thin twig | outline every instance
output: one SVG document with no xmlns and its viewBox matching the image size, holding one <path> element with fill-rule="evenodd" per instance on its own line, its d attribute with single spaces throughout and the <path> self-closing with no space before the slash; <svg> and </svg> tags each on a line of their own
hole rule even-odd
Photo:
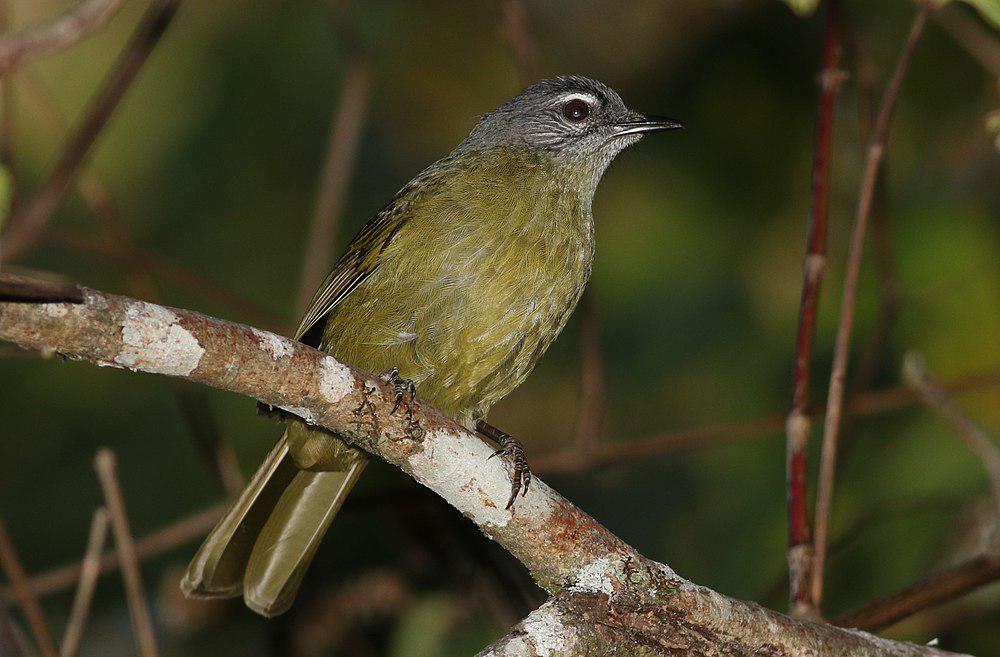
<svg viewBox="0 0 1000 657">
<path fill-rule="evenodd" d="M 39 240 L 55 209 L 64 196 L 80 165 L 86 158 L 111 116 L 176 13 L 180 0 L 157 0 L 146 12 L 87 111 L 82 122 L 67 141 L 57 162 L 36 196 L 11 217 L 4 238 L 5 258 L 14 259 L 26 252 Z"/>
<path fill-rule="evenodd" d="M 128 606 L 138 649 L 141 657 L 158 657 L 158 652 L 153 627 L 141 577 L 138 555 L 129 524 L 123 497 L 118 480 L 115 455 L 109 449 L 100 449 L 95 458 L 95 466 L 111 521 L 112 530 L 121 560 L 121 566 Z"/>
<path fill-rule="evenodd" d="M 0 302 L 41 303 L 73 303 L 80 304 L 84 301 L 81 289 L 75 284 L 44 281 L 17 276 L 10 274 L 0 274 Z"/>
<path fill-rule="evenodd" d="M 101 29 L 117 12 L 124 5 L 124 0 L 83 0 L 63 14 L 45 23 L 5 36 L 0 42 L 0 76 L 4 76 L 30 59 L 67 49 Z"/>
<path fill-rule="evenodd" d="M 951 5 L 946 5 L 935 14 L 935 21 L 943 27 L 952 37 L 955 43 L 967 51 L 993 78 L 1000 78 L 1000 43 L 993 32 L 984 27 L 982 23 L 966 14 L 964 9 Z"/>
<path fill-rule="evenodd" d="M 871 220 L 873 239 L 873 252 L 878 286 L 879 302 L 874 326 L 857 360 L 858 364 L 851 385 L 857 390 L 867 389 L 872 385 L 884 360 L 891 336 L 902 306 L 903 296 L 897 273 L 892 238 L 892 226 L 885 181 L 888 177 L 888 164 L 884 162 L 876 179 Z M 867 46 L 855 31 L 848 40 L 857 81 L 858 111 L 862 144 L 868 144 L 878 111 L 877 100 L 878 77 L 877 68 L 871 57 Z"/>
<path fill-rule="evenodd" d="M 314 211 L 307 238 L 296 308 L 302 313 L 332 264 L 335 241 L 356 159 L 360 137 L 364 124 L 371 87 L 370 66 L 364 54 L 358 54 L 347 67 L 342 84 L 340 97 L 332 116 L 326 156 L 319 182 Z"/>
<path fill-rule="evenodd" d="M 223 438 L 213 415 L 204 391 L 189 386 L 177 385 L 175 391 L 180 404 L 182 413 L 190 430 L 197 448 L 228 496 L 234 499 L 242 491 L 246 483 L 231 444 Z"/>
<path fill-rule="evenodd" d="M 685 429 L 648 437 L 633 438 L 612 443 L 605 441 L 600 444 L 587 462 L 575 458 L 572 452 L 560 451 L 532 458 L 532 470 L 544 474 L 564 474 L 590 471 L 599 468 L 651 458 L 682 449 L 701 448 L 778 434 L 782 430 L 786 417 L 784 413 L 778 412 L 764 416 Z M 919 402 L 917 395 L 905 385 L 891 388 L 861 393 L 848 399 L 843 410 L 846 418 L 855 418 L 900 409 Z M 1000 385 L 1000 370 L 992 369 L 950 380 L 945 386 L 953 395 L 993 388 Z M 806 412 L 809 418 L 822 416 L 825 409 L 820 407 Z"/>
<path fill-rule="evenodd" d="M 109 517 L 107 511 L 103 506 L 94 511 L 85 553 L 82 562 L 79 582 L 67 623 L 61 647 L 60 657 L 76 657 L 79 650 L 83 634 L 88 618 L 92 600 L 100 570 L 100 559 L 106 540 L 109 524 Z"/>
<path fill-rule="evenodd" d="M 198 511 L 169 524 L 135 541 L 136 556 L 141 560 L 148 559 L 195 540 L 205 535 L 231 506 L 231 502 L 227 501 Z M 80 579 L 83 564 L 77 562 L 57 567 L 32 577 L 28 581 L 38 596 L 46 596 L 70 588 Z M 118 550 L 104 552 L 100 559 L 100 573 L 105 574 L 117 571 L 121 566 Z M 13 596 L 13 589 L 0 589 L 0 600 L 10 600 Z"/>
<path fill-rule="evenodd" d="M 909 353 L 904 357 L 903 378 L 906 383 L 917 391 L 924 403 L 935 410 L 956 431 L 968 448 L 982 463 L 988 477 L 991 493 L 996 551 L 1000 554 L 1000 448 L 977 423 L 970 419 L 964 411 L 950 396 L 946 390 L 928 371 L 922 358 L 914 353 Z"/>
<path fill-rule="evenodd" d="M 239 293 L 227 286 L 163 256 L 148 252 L 136 245 L 129 235 L 125 222 L 104 183 L 91 167 L 84 164 L 80 169 L 76 184 L 79 193 L 87 206 L 98 220 L 102 229 L 102 239 L 53 230 L 49 236 L 58 246 L 88 254 L 111 259 L 122 264 L 133 274 L 129 287 L 138 287 L 133 284 L 138 273 L 149 276 L 152 280 L 146 281 L 144 297 L 149 298 L 149 284 L 160 280 L 224 307 L 257 324 L 276 330 L 285 324 L 282 318 L 253 299 Z M 42 120 L 53 133 L 65 130 L 65 120 L 56 107 L 51 93 L 37 76 L 30 75 L 30 71 L 20 71 L 18 77 L 26 97 L 34 103 L 34 110 L 31 115 Z"/>
<path fill-rule="evenodd" d="M 981 555 L 934 574 L 924 580 L 877 599 L 836 619 L 835 624 L 845 627 L 854 627 L 868 631 L 879 631 L 921 611 L 952 600 L 1000 578 L 1000 556 Z"/>
<path fill-rule="evenodd" d="M 825 560 L 836 467 L 837 446 L 843 407 L 845 383 L 864 241 L 873 201 L 875 185 L 884 155 L 891 117 L 905 76 L 927 21 L 934 9 L 933 1 L 927 0 L 921 3 L 882 99 L 870 142 L 860 188 L 855 224 L 851 239 L 844 284 L 844 289 L 829 386 L 816 508 L 814 556 L 811 578 L 811 604 L 818 610 L 822 602 Z"/>
<path fill-rule="evenodd" d="M 528 17 L 526 8 L 523 0 L 501 0 L 501 8 L 503 15 L 503 24 L 502 31 L 512 48 L 519 79 L 522 84 L 529 84 L 539 79 L 540 75 L 540 69 L 538 48 L 528 25 Z"/>
<path fill-rule="evenodd" d="M 249 320 L 253 320 L 268 328 L 276 329 L 286 324 L 275 313 L 265 308 L 254 300 L 239 293 L 225 285 L 194 270 L 153 253 L 136 248 L 133 253 L 126 253 L 116 246 L 109 245 L 106 240 L 55 229 L 50 236 L 52 243 L 66 249 L 112 259 L 123 263 L 127 267 L 133 265 L 138 269 L 179 288 L 197 294 L 202 298 L 226 308 Z"/>
<path fill-rule="evenodd" d="M 33 657 L 33 653 L 28 646 L 27 641 L 19 627 L 13 621 L 10 617 L 6 606 L 0 604 L 0 656 L 7 657 Z"/>
<path fill-rule="evenodd" d="M 820 290 L 826 264 L 827 219 L 832 135 L 836 101 L 844 74 L 839 68 L 841 21 L 839 0 L 828 0 L 826 9 L 822 62 L 811 186 L 811 200 L 807 243 L 803 269 L 803 281 L 796 341 L 792 406 L 786 421 L 786 475 L 788 526 L 789 607 L 792 615 L 811 616 L 813 611 L 808 603 L 809 568 L 812 554 L 808 512 L 807 477 L 807 448 L 811 424 L 806 414 Z"/>
<path fill-rule="evenodd" d="M 37 599 L 36 593 L 32 587 L 4 523 L 0 517 L 0 566 L 9 582 L 12 593 L 22 610 L 29 629 L 38 648 L 45 657 L 57 657 L 58 651 L 53 637 Z"/>
</svg>

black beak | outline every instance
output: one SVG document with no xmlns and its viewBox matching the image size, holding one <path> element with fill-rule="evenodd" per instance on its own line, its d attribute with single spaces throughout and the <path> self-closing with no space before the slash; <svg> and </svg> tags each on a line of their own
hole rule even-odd
<svg viewBox="0 0 1000 657">
<path fill-rule="evenodd" d="M 637 114 L 625 121 L 619 122 L 615 124 L 614 137 L 637 134 L 643 134 L 684 128 L 683 124 L 678 121 L 663 117 L 647 115 L 646 116 Z"/>
</svg>

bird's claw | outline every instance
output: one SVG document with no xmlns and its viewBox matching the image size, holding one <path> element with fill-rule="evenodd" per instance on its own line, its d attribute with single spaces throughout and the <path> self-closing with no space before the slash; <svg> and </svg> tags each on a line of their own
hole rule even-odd
<svg viewBox="0 0 1000 657">
<path fill-rule="evenodd" d="M 511 510 L 520 492 L 522 497 L 527 494 L 532 477 L 523 446 L 518 439 L 503 432 L 498 438 L 499 447 L 489 458 L 500 456 L 503 460 L 511 482 L 511 494 L 505 506 L 505 510 Z"/>
<path fill-rule="evenodd" d="M 410 405 L 415 397 L 416 393 L 415 385 L 412 380 L 402 378 L 397 367 L 393 367 L 380 373 L 379 378 L 385 383 L 392 386 L 394 395 L 394 406 L 389 414 L 394 414 L 401 405 Z"/>
<path fill-rule="evenodd" d="M 414 421 L 412 413 L 412 404 L 416 395 L 416 389 L 413 381 L 400 376 L 398 368 L 394 367 L 379 374 L 379 379 L 393 388 L 394 404 L 389 414 L 393 416 L 401 406 L 405 406 L 408 425 L 407 432 L 416 437 L 420 434 L 419 425 Z"/>
</svg>

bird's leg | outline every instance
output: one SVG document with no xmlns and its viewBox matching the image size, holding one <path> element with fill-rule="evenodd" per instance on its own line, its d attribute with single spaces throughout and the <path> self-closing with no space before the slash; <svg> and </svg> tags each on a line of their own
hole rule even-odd
<svg viewBox="0 0 1000 657">
<path fill-rule="evenodd" d="M 417 434 L 420 428 L 418 423 L 414 421 L 412 413 L 412 403 L 416 395 L 415 385 L 413 381 L 400 376 L 398 368 L 393 367 L 377 375 L 381 381 L 393 387 L 394 399 L 394 405 L 390 413 L 394 415 L 400 406 L 405 406 L 408 424 L 407 431 L 413 435 Z"/>
<path fill-rule="evenodd" d="M 482 420 L 476 420 L 476 430 L 483 435 L 497 443 L 499 447 L 489 458 L 501 455 L 507 467 L 508 475 L 511 480 L 511 494 L 504 509 L 511 509 L 519 493 L 524 497 L 527 493 L 532 477 L 523 446 L 518 439 Z"/>
</svg>

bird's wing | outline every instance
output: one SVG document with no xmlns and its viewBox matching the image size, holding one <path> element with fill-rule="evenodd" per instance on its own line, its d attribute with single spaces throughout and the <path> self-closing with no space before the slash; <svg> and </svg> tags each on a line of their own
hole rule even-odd
<svg viewBox="0 0 1000 657">
<path fill-rule="evenodd" d="M 343 255 L 318 289 L 307 309 L 295 334 L 295 339 L 313 344 L 303 337 L 316 328 L 320 321 L 329 313 L 361 283 L 371 275 L 380 264 L 382 254 L 414 213 L 414 206 L 420 203 L 421 199 L 433 195 L 443 187 L 447 187 L 448 174 L 455 168 L 454 153 L 429 166 L 400 190 L 388 205 L 367 223 L 354 238 Z"/>
<path fill-rule="evenodd" d="M 378 267 L 382 253 L 406 221 L 406 213 L 402 211 L 406 204 L 400 204 L 398 198 L 366 224 L 350 243 L 347 250 L 328 275 L 312 299 L 295 333 L 295 339 L 300 339 L 314 327 Z"/>
</svg>

